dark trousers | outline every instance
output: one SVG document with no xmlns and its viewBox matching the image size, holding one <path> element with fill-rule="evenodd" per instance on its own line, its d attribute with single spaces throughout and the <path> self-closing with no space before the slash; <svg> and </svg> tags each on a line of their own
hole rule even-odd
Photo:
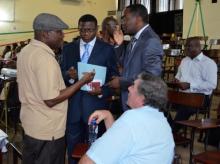
<svg viewBox="0 0 220 164">
<path fill-rule="evenodd" d="M 23 142 L 24 146 L 23 149 L 23 153 L 22 164 L 64 164 L 65 162 L 65 137 L 63 137 L 59 139 L 49 141 L 43 140 L 39 140 L 26 135 L 25 134 Z"/>
<path fill-rule="evenodd" d="M 66 133 L 67 148 L 68 156 L 68 163 L 71 164 L 77 164 L 77 162 L 76 160 L 72 158 L 72 153 L 74 148 L 77 143 L 85 143 L 86 141 L 87 132 L 87 128 L 88 124 L 83 123 L 83 121 L 79 121 L 81 122 L 77 122 L 72 124 L 67 124 Z"/>
</svg>

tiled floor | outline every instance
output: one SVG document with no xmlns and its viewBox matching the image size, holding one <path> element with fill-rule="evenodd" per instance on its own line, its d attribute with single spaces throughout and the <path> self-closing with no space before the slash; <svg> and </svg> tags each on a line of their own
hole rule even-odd
<svg viewBox="0 0 220 164">
<path fill-rule="evenodd" d="M 188 164 L 189 162 L 189 144 L 187 147 L 181 146 L 176 146 L 176 153 L 179 154 L 180 154 L 181 158 L 181 160 L 182 164 Z M 194 145 L 194 154 L 196 154 L 200 153 L 204 151 L 204 144 L 199 142 L 197 142 L 197 140 L 199 136 L 198 135 L 200 134 L 196 133 L 196 135 Z M 216 148 L 212 146 L 208 146 L 208 148 L 206 149 L 211 150 L 216 150 Z"/>
</svg>

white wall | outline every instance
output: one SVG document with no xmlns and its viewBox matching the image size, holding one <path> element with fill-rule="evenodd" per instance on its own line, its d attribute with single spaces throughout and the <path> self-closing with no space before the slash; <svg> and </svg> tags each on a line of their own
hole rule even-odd
<svg viewBox="0 0 220 164">
<path fill-rule="evenodd" d="M 62 19 L 71 27 L 77 27 L 77 23 L 80 16 L 84 14 L 88 13 L 92 14 L 96 16 L 98 20 L 98 24 L 101 24 L 102 19 L 107 16 L 107 11 L 116 9 L 116 0 L 15 0 L 15 22 L 0 22 L 0 33 L 6 33 L 26 31 L 32 31 L 32 23 L 35 16 L 42 12 L 47 12 L 52 13 L 58 16 Z M 0 35 L 0 45 L 7 43 L 9 43 L 26 39 L 33 37 L 33 33 L 24 33 L 20 34 L 12 35 L 14 34 L 6 35 Z M 76 33 L 75 34 L 71 33 L 71 34 L 66 35 L 65 40 L 70 41 Z"/>
<path fill-rule="evenodd" d="M 204 20 L 206 36 L 208 36 L 210 40 L 211 39 L 220 39 L 220 1 L 218 0 L 218 2 L 216 3 L 211 3 L 211 0 L 201 0 L 201 4 Z M 183 37 L 186 38 L 190 24 L 191 19 L 193 14 L 193 12 L 195 5 L 196 0 L 184 0 L 183 22 Z M 195 17 L 191 31 L 190 36 L 203 36 L 202 29 L 200 16 L 198 11 L 195 15 Z M 199 7 L 197 10 L 199 11 Z"/>
</svg>

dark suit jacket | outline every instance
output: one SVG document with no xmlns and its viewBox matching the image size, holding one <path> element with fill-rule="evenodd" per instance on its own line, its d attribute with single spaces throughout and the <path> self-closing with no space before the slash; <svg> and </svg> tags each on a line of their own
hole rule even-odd
<svg viewBox="0 0 220 164">
<path fill-rule="evenodd" d="M 81 118 L 86 123 L 87 123 L 89 115 L 94 111 L 98 109 L 108 108 L 108 104 L 106 100 L 106 98 L 112 94 L 111 89 L 103 85 L 102 90 L 103 97 L 98 99 L 98 96 L 93 96 L 84 91 L 79 91 L 75 94 L 69 99 L 69 103 L 67 119 L 67 124 L 72 124 L 70 123 L 78 122 Z M 118 75 L 116 63 L 116 56 L 113 47 L 97 39 L 94 46 L 89 59 L 88 62 L 89 64 L 93 64 L 107 67 L 106 82 L 105 80 L 106 83 L 110 80 L 112 76 L 114 76 Z M 67 86 L 70 85 L 68 81 L 69 81 L 70 77 L 66 73 L 72 65 L 76 70 L 77 68 L 77 62 L 80 62 L 80 40 L 77 40 L 64 46 L 63 50 L 62 55 L 61 69 L 63 74 L 64 80 Z"/>
<path fill-rule="evenodd" d="M 127 48 L 122 61 L 123 65 L 122 79 L 120 82 L 121 87 L 122 91 L 122 101 L 123 109 L 125 110 L 127 109 L 126 105 L 128 94 L 128 88 L 133 82 L 137 77 L 138 74 L 145 71 L 145 72 L 158 76 L 160 76 L 162 71 L 162 61 L 163 51 L 162 46 L 160 40 L 158 36 L 149 25 L 141 34 L 137 41 L 136 42 L 132 50 L 131 54 L 128 56 L 128 48 Z"/>
</svg>

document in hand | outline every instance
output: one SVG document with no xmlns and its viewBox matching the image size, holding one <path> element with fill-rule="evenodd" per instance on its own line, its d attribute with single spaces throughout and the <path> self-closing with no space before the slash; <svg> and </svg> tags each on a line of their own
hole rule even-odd
<svg viewBox="0 0 220 164">
<path fill-rule="evenodd" d="M 81 87 L 81 90 L 87 91 L 91 91 L 93 87 L 97 87 L 101 86 L 100 87 L 105 83 L 106 73 L 106 67 L 90 64 L 82 63 L 83 62 L 78 62 L 78 75 L 79 79 L 82 77 L 84 72 L 93 72 L 91 71 L 95 70 L 95 76 L 92 82 L 89 83 Z"/>
</svg>

